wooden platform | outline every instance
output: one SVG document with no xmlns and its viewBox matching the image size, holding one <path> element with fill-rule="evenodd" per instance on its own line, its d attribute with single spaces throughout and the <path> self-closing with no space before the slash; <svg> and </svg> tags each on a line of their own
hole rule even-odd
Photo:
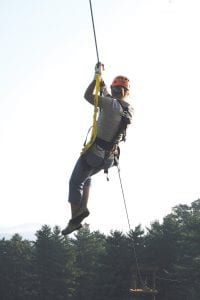
<svg viewBox="0 0 200 300">
<path fill-rule="evenodd" d="M 156 289 L 146 288 L 138 288 L 132 289 L 131 287 L 130 291 L 131 293 L 140 295 L 144 294 L 143 295 L 145 294 L 154 295 L 158 294 L 158 291 Z"/>
</svg>

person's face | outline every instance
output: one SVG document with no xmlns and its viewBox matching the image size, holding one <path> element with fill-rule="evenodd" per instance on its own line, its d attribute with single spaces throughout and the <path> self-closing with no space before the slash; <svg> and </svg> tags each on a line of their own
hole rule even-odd
<svg viewBox="0 0 200 300">
<path fill-rule="evenodd" d="M 120 86 L 114 86 L 116 87 L 111 87 L 112 96 L 117 98 L 117 99 L 121 100 L 127 96 L 128 96 L 129 92 L 128 89 L 124 88 L 126 87 Z"/>
</svg>

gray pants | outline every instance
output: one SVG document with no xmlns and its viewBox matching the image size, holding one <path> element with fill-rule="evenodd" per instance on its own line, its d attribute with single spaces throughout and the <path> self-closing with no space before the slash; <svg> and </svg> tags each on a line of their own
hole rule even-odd
<svg viewBox="0 0 200 300">
<path fill-rule="evenodd" d="M 69 182 L 69 195 L 68 200 L 71 204 L 72 203 L 80 204 L 82 200 L 83 189 L 84 185 L 90 185 L 91 183 L 91 176 L 92 176 L 97 173 L 103 169 L 107 169 L 113 166 L 114 162 L 114 154 L 106 151 L 100 147 L 98 145 L 94 144 L 81 156 L 79 157 L 78 161 L 77 161 L 73 171 Z"/>
</svg>

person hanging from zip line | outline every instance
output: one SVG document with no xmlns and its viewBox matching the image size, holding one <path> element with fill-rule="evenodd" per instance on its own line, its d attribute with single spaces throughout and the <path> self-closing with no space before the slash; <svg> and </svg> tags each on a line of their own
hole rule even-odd
<svg viewBox="0 0 200 300">
<path fill-rule="evenodd" d="M 66 228 L 62 230 L 62 234 L 65 235 L 72 233 L 72 232 L 81 228 L 83 219 L 89 216 L 89 211 L 87 207 L 91 182 L 91 177 L 102 170 L 106 171 L 111 167 L 117 164 L 119 156 L 119 147 L 118 145 L 120 141 L 125 141 L 127 125 L 131 124 L 133 112 L 133 108 L 130 103 L 130 83 L 128 78 L 124 76 L 117 76 L 113 81 L 111 85 L 111 96 L 108 92 L 107 87 L 101 78 L 100 88 L 102 95 L 98 96 L 98 102 L 99 114 L 96 125 L 97 127 L 95 140 L 89 148 L 85 152 L 83 151 L 76 163 L 69 182 L 69 191 L 68 200 L 71 206 L 71 217 Z M 84 97 L 90 104 L 95 105 L 95 96 L 94 92 L 96 83 L 96 77 L 97 75 L 101 76 L 105 66 L 100 62 L 95 65 L 95 78 L 89 85 L 85 92 Z"/>
</svg>

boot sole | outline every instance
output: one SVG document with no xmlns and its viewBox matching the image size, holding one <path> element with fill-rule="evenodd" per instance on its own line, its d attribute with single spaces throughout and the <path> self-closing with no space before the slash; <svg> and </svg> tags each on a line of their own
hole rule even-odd
<svg viewBox="0 0 200 300">
<path fill-rule="evenodd" d="M 89 213 L 88 209 L 87 211 L 84 211 L 79 215 L 73 218 L 72 218 L 70 222 L 73 224 L 80 223 L 82 222 L 84 218 L 88 217 L 90 213 Z"/>
<path fill-rule="evenodd" d="M 82 228 L 82 224 L 77 224 L 77 227 L 71 228 L 71 230 L 67 229 L 67 228 L 63 230 L 62 229 L 62 233 L 61 231 L 62 235 L 67 235 L 73 232 Z"/>
</svg>

